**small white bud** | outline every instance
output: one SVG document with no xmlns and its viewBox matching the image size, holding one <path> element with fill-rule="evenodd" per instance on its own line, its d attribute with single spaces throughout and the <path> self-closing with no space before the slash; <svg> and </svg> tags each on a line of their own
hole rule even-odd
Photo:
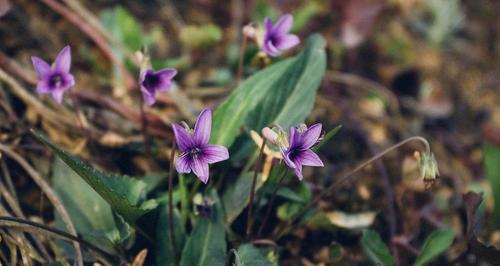
<svg viewBox="0 0 500 266">
<path fill-rule="evenodd" d="M 254 39 L 256 35 L 256 31 L 255 27 L 251 24 L 248 24 L 243 27 L 243 32 L 244 36 L 250 39 Z"/>
<path fill-rule="evenodd" d="M 278 138 L 278 134 L 274 131 L 268 127 L 264 127 L 261 131 L 262 134 L 266 140 L 275 145 Z"/>
</svg>

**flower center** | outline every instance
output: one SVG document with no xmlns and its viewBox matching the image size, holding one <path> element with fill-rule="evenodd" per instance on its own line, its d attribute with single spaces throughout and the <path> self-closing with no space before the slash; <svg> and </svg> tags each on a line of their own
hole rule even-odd
<svg viewBox="0 0 500 266">
<path fill-rule="evenodd" d="M 301 150 L 296 149 L 292 149 L 289 154 L 289 156 L 290 160 L 294 161 L 301 152 Z"/>
<path fill-rule="evenodd" d="M 160 82 L 160 80 L 158 76 L 152 73 L 147 73 L 144 79 L 143 84 L 143 85 L 148 91 L 153 92 L 158 86 Z"/>
<path fill-rule="evenodd" d="M 199 148 L 192 148 L 190 151 L 191 156 L 194 157 L 198 156 L 201 152 L 201 149 Z"/>
<path fill-rule="evenodd" d="M 272 34 L 269 39 L 273 45 L 276 45 L 278 40 L 277 39 L 276 35 L 274 34 Z"/>
<path fill-rule="evenodd" d="M 55 74 L 53 75 L 52 75 L 49 81 L 49 86 L 52 88 L 58 88 L 62 86 L 63 84 L 63 80 L 61 75 L 59 74 Z"/>
</svg>

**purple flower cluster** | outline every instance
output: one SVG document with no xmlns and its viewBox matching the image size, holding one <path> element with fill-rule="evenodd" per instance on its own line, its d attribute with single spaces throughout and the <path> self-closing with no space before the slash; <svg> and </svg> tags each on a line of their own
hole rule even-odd
<svg viewBox="0 0 500 266">
<path fill-rule="evenodd" d="M 226 160 L 230 157 L 227 148 L 220 145 L 209 144 L 211 132 L 212 114 L 210 109 L 205 109 L 200 113 L 193 130 L 181 126 L 177 124 L 171 124 L 178 147 L 181 153 L 176 162 L 176 168 L 179 173 L 188 173 L 193 172 L 203 183 L 207 183 L 209 179 L 209 164 Z M 40 94 L 51 94 L 56 102 L 61 103 L 64 92 L 75 85 L 75 77 L 70 73 L 71 61 L 71 48 L 67 46 L 60 51 L 52 65 L 36 56 L 32 56 L 32 62 L 39 79 L 36 90 Z M 302 166 L 323 166 L 322 162 L 318 156 L 309 149 L 317 143 L 321 133 L 321 124 L 316 124 L 305 130 L 294 127 L 290 129 L 289 139 L 276 144 L 280 146 L 283 158 L 286 165 L 293 170 L 300 180 L 304 179 L 302 173 Z M 282 52 L 295 46 L 301 42 L 296 35 L 289 33 L 293 23 L 293 18 L 289 13 L 278 19 L 274 25 L 267 16 L 264 20 L 264 33 L 261 45 L 263 51 L 270 56 L 279 56 Z M 155 103 L 158 92 L 168 91 L 172 86 L 172 79 L 178 72 L 174 69 L 165 68 L 155 72 L 151 69 L 144 69 L 139 76 L 139 86 L 145 103 L 151 106 Z M 283 132 L 282 139 L 288 137 Z M 280 145 L 287 141 L 287 145 Z"/>
</svg>

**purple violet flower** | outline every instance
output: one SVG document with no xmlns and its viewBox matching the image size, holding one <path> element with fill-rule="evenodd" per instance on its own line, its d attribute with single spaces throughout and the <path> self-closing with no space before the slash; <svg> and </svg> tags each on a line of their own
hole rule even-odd
<svg viewBox="0 0 500 266">
<path fill-rule="evenodd" d="M 292 26 L 293 22 L 293 18 L 291 14 L 286 14 L 279 18 L 273 27 L 272 22 L 268 16 L 264 20 L 264 24 L 265 34 L 263 39 L 262 48 L 264 52 L 270 56 L 276 57 L 280 55 L 283 51 L 291 48 L 295 46 L 300 43 L 299 39 L 296 35 L 288 33 Z"/>
<path fill-rule="evenodd" d="M 154 104 L 156 100 L 156 92 L 166 91 L 170 89 L 172 85 L 171 82 L 172 79 L 178 72 L 174 69 L 165 68 L 167 69 L 162 69 L 156 72 L 150 69 L 141 72 L 139 83 L 140 83 L 140 88 L 143 95 L 144 101 L 150 106 Z"/>
<path fill-rule="evenodd" d="M 290 127 L 289 146 L 281 149 L 285 164 L 289 167 L 293 169 L 299 180 L 303 180 L 302 170 L 302 166 L 309 166 L 324 167 L 323 163 L 316 153 L 310 150 L 318 141 L 321 135 L 322 125 L 319 123 L 313 125 L 307 129 L 300 129 L 296 127 Z"/>
<path fill-rule="evenodd" d="M 61 103 L 64 91 L 74 86 L 75 84 L 74 76 L 69 73 L 71 64 L 71 51 L 70 46 L 65 46 L 58 54 L 52 66 L 40 58 L 35 56 L 31 58 L 35 70 L 40 80 L 37 85 L 36 90 L 38 94 L 52 94 L 52 96 L 57 103 Z"/>
<path fill-rule="evenodd" d="M 206 184 L 209 178 L 209 168 L 208 164 L 210 164 L 229 159 L 228 149 L 220 145 L 208 144 L 211 132 L 212 116 L 210 109 L 204 109 L 200 114 L 195 125 L 194 130 L 187 129 L 177 124 L 172 124 L 177 144 L 181 152 L 181 154 L 176 162 L 176 168 L 178 173 L 189 173 L 192 171 L 202 182 Z"/>
</svg>

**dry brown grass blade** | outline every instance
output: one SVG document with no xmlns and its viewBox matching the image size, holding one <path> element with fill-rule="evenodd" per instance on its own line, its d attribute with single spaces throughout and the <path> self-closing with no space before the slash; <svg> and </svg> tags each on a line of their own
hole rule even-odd
<svg viewBox="0 0 500 266">
<path fill-rule="evenodd" d="M 147 249 L 143 249 L 136 255 L 133 261 L 131 266 L 143 266 L 148 253 L 148 251 Z"/>
<path fill-rule="evenodd" d="M 37 185 L 38 185 L 60 215 L 63 222 L 69 233 L 75 236 L 77 236 L 76 230 L 67 211 L 49 184 L 45 180 L 28 162 L 10 148 L 0 143 L 0 151 L 1 151 L 14 160 L 25 170 Z M 74 241 L 73 244 L 75 249 L 76 259 L 79 266 L 83 266 L 83 257 L 81 251 L 79 242 Z"/>
</svg>

